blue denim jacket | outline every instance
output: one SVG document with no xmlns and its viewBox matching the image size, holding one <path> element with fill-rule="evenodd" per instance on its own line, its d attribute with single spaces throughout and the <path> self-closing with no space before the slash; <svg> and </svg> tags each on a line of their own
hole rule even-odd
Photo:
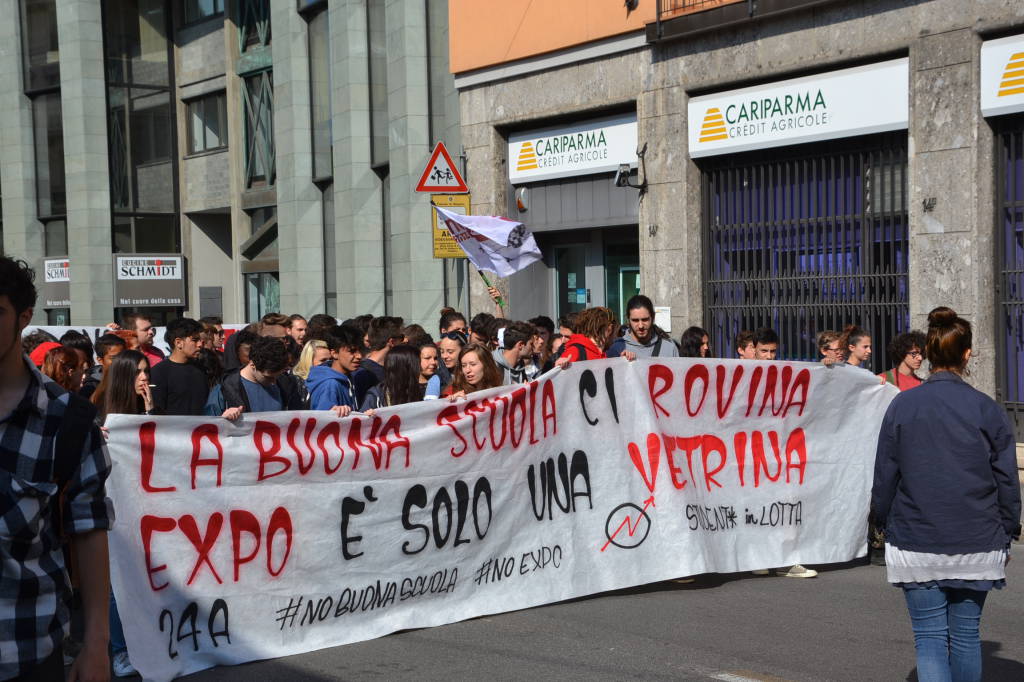
<svg viewBox="0 0 1024 682">
<path fill-rule="evenodd" d="M 876 523 L 886 531 L 886 541 L 902 549 L 930 553 L 955 554 L 989 551 L 1007 547 L 1013 535 L 1019 532 L 1021 501 L 1015 451 L 1015 437 L 1006 413 L 997 403 L 950 372 L 937 372 L 919 387 L 896 396 L 886 412 L 878 438 L 872 495 L 872 510 Z"/>
</svg>

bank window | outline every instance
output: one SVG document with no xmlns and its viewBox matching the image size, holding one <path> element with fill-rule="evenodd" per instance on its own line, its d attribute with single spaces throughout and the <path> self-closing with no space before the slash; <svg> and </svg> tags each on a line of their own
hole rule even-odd
<svg viewBox="0 0 1024 682">
<path fill-rule="evenodd" d="M 219 149 L 227 147 L 226 97 L 224 92 L 220 92 L 187 102 L 188 138 L 188 149 L 190 154 Z"/>
<path fill-rule="evenodd" d="M 186 0 L 184 4 L 185 8 L 185 24 L 195 23 L 218 15 L 222 15 L 224 11 L 224 0 Z"/>
</svg>

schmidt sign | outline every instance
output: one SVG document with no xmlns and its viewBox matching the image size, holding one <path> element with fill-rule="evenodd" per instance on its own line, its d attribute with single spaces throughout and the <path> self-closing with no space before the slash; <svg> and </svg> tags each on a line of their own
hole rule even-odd
<svg viewBox="0 0 1024 682">
<path fill-rule="evenodd" d="M 115 305 L 119 307 L 184 307 L 186 303 L 186 281 L 183 268 L 183 258 L 179 255 L 116 255 L 114 261 Z"/>
</svg>

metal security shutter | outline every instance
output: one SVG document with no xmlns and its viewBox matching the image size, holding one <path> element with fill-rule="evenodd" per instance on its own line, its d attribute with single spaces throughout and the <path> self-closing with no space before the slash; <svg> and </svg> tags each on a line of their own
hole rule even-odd
<svg viewBox="0 0 1024 682">
<path fill-rule="evenodd" d="M 907 157 L 906 134 L 893 133 L 718 157 L 702 163 L 705 324 L 718 357 L 735 357 L 732 342 L 739 330 L 772 327 L 781 335 L 780 359 L 817 360 L 816 333 L 826 329 L 841 330 L 846 324 L 857 323 L 871 332 L 874 348 L 872 367 L 878 373 L 891 366 L 884 348 L 892 337 L 909 329 L 908 280 Z"/>
<path fill-rule="evenodd" d="M 1003 118 L 997 124 L 997 194 L 998 208 L 995 238 L 997 245 L 996 261 L 997 331 L 996 359 L 997 365 L 997 398 L 1003 402 L 1016 429 L 1018 442 L 1024 439 L 1024 114 Z"/>
</svg>

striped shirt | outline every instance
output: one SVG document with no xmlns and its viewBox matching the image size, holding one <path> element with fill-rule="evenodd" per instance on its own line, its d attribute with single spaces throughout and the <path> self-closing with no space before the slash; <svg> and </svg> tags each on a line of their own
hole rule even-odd
<svg viewBox="0 0 1024 682">
<path fill-rule="evenodd" d="M 10 414 L 0 415 L 0 598 L 0 680 L 17 677 L 48 657 L 62 640 L 70 618 L 69 606 L 71 590 L 65 565 L 56 510 L 61 498 L 55 471 L 55 443 L 69 398 L 67 392 L 41 373 L 25 358 L 31 374 L 29 386 L 21 401 Z M 79 463 L 64 490 L 62 520 L 66 535 L 109 529 L 114 518 L 111 502 L 105 495 L 104 484 L 112 466 L 100 430 L 94 425 L 84 439 Z"/>
</svg>

